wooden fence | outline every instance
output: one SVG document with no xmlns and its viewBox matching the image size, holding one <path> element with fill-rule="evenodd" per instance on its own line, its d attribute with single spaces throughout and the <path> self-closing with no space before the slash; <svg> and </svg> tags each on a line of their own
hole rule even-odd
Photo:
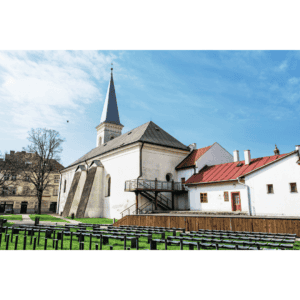
<svg viewBox="0 0 300 300">
<path fill-rule="evenodd" d="M 245 231 L 254 232 L 281 233 L 295 233 L 300 238 L 300 219 L 296 218 L 292 218 L 268 217 L 233 216 L 224 217 L 200 216 L 178 216 L 144 215 L 129 215 L 131 216 L 126 216 L 115 223 L 114 226 L 127 225 L 148 226 L 167 227 L 186 228 L 187 231 L 196 231 L 200 229 L 217 230 Z"/>
</svg>

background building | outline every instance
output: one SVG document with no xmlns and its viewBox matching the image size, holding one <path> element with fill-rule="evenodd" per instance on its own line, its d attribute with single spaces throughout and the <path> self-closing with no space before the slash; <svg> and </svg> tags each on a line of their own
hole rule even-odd
<svg viewBox="0 0 300 300">
<path fill-rule="evenodd" d="M 24 176 L 24 172 L 16 167 L 15 167 L 12 173 L 11 171 L 6 175 L 1 171 L 0 176 L 7 176 L 5 183 L 1 188 L 0 193 L 0 213 L 13 213 L 17 214 L 22 213 L 36 213 L 38 208 L 38 202 L 34 185 L 30 181 L 28 177 Z M 43 193 L 41 211 L 43 213 L 56 213 L 58 190 L 59 192 L 60 175 L 59 170 L 63 169 L 63 166 L 57 162 L 55 162 L 56 168 L 50 173 L 49 177 L 50 183 Z M 0 159 L 0 167 L 2 170 L 8 166 L 7 161 L 13 159 L 18 159 L 25 162 L 27 164 L 32 164 L 34 161 L 35 153 L 28 153 L 24 151 L 18 152 L 10 151 L 10 153 L 5 155 L 5 159 Z"/>
</svg>

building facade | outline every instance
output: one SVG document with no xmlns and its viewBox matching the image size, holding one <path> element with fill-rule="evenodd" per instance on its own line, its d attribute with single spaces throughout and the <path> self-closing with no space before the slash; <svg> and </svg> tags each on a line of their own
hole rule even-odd
<svg viewBox="0 0 300 300">
<path fill-rule="evenodd" d="M 300 197 L 298 192 L 298 188 L 300 183 L 300 167 L 299 152 L 300 146 L 296 146 L 296 150 L 289 153 L 280 155 L 276 146 L 275 155 L 252 159 L 249 150 L 244 150 L 245 160 L 240 161 L 238 151 L 234 152 L 234 162 L 204 167 L 195 174 L 190 177 L 186 184 L 189 189 L 190 205 L 190 209 L 206 212 L 241 212 L 249 215 L 266 216 L 300 216 Z"/>
<path fill-rule="evenodd" d="M 4 186 L 2 186 L 0 193 L 0 213 L 31 214 L 38 212 L 38 202 L 34 185 L 29 180 L 21 171 L 15 170 L 14 174 L 10 172 Z M 49 178 L 50 183 L 43 193 L 41 208 L 41 213 L 55 213 L 57 206 L 57 199 L 59 190 L 60 178 L 60 174 L 58 170 L 50 173 Z M 34 155 L 33 153 L 27 153 L 24 151 L 20 152 L 10 151 L 10 154 L 6 154 L 5 159 L 6 161 L 13 157 L 20 156 L 31 162 Z M 4 165 L 5 161 L 1 159 L 0 165 Z M 58 162 L 59 169 L 64 168 Z M 0 176 L 5 176 L 2 172 Z"/>
</svg>

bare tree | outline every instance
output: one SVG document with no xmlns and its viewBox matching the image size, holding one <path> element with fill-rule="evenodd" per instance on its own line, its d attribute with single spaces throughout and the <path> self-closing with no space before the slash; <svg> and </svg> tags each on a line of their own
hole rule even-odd
<svg viewBox="0 0 300 300">
<path fill-rule="evenodd" d="M 13 194 L 14 192 L 15 187 L 16 187 L 20 177 L 18 176 L 20 172 L 20 168 L 22 164 L 22 161 L 21 161 L 15 156 L 13 151 L 11 154 L 5 153 L 4 157 L 0 151 L 0 196 L 4 196 L 6 195 Z"/>
<path fill-rule="evenodd" d="M 59 155 L 62 151 L 62 144 L 65 140 L 60 137 L 60 133 L 54 130 L 38 128 L 39 129 L 32 129 L 28 132 L 29 136 L 28 139 L 30 143 L 27 147 L 22 149 L 27 152 L 25 156 L 24 154 L 22 165 L 22 173 L 23 179 L 33 184 L 38 201 L 38 214 L 41 214 L 41 206 L 43 193 L 47 188 L 50 182 L 50 176 L 51 172 L 56 172 L 62 169 L 63 167 L 60 163 L 60 157 Z"/>
</svg>

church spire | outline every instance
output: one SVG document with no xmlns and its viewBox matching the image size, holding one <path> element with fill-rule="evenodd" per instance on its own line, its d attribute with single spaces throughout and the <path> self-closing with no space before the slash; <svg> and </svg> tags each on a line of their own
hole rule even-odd
<svg viewBox="0 0 300 300">
<path fill-rule="evenodd" d="M 100 124 L 106 122 L 106 123 L 110 123 L 118 125 L 121 125 L 119 117 L 117 102 L 114 85 L 113 76 L 113 67 L 111 67 L 111 76 L 108 88 L 104 105 L 102 115 L 101 117 Z"/>
</svg>

